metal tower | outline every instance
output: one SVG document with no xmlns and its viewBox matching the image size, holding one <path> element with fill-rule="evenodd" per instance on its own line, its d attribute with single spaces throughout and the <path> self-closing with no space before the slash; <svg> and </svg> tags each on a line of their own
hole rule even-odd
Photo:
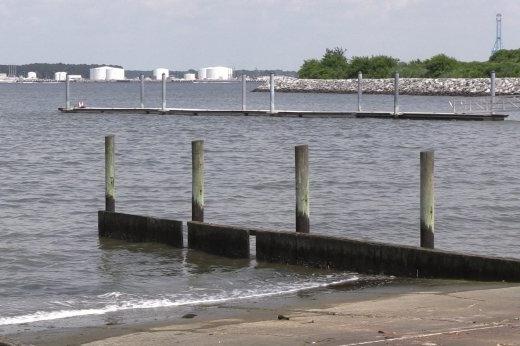
<svg viewBox="0 0 520 346">
<path fill-rule="evenodd" d="M 502 34 L 502 16 L 500 13 L 496 15 L 496 37 L 494 45 L 492 50 L 492 54 L 493 54 L 499 50 L 503 49 Z"/>
</svg>

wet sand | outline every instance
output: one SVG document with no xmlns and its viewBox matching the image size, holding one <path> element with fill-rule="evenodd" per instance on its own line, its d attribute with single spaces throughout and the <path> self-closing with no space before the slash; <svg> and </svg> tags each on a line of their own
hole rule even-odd
<svg viewBox="0 0 520 346">
<path fill-rule="evenodd" d="M 160 345 L 183 344 L 209 345 L 218 344 L 238 345 L 251 344 L 271 344 L 284 345 L 305 344 L 340 345 L 389 344 L 432 345 L 437 344 L 488 345 L 520 345 L 520 286 L 502 283 L 481 283 L 458 281 L 428 280 L 397 280 L 385 285 L 366 283 L 367 287 L 359 289 L 350 285 L 261 300 L 246 300 L 217 305 L 192 307 L 189 313 L 194 314 L 193 318 L 183 318 L 179 315 L 149 323 L 134 324 L 130 323 L 121 324 L 108 322 L 105 326 L 88 328 L 51 329 L 43 331 L 23 332 L 6 336 L 14 343 L 41 345 L 73 345 L 86 343 L 90 345 Z"/>
</svg>

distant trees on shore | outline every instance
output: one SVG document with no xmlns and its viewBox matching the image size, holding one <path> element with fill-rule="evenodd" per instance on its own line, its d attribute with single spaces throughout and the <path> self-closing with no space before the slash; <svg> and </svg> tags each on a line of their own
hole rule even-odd
<svg viewBox="0 0 520 346">
<path fill-rule="evenodd" d="M 402 62 L 395 58 L 383 55 L 353 57 L 349 60 L 346 56 L 346 50 L 340 47 L 327 50 L 321 59 L 306 59 L 298 72 L 299 78 L 322 79 L 335 79 L 356 78 L 360 70 L 365 78 L 391 78 L 397 70 L 401 77 L 418 78 L 455 78 L 464 77 L 471 78 L 488 77 L 491 71 L 495 70 L 497 77 L 520 77 L 520 49 L 512 50 L 501 50 L 492 55 L 488 61 L 482 62 L 475 61 L 471 62 L 463 62 L 443 54 L 436 55 L 426 60 L 413 60 L 409 62 Z"/>
</svg>

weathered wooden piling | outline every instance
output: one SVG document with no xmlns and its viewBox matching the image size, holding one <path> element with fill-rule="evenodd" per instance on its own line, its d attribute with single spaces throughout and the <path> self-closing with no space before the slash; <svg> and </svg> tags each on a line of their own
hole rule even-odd
<svg viewBox="0 0 520 346">
<path fill-rule="evenodd" d="M 358 72 L 357 91 L 357 108 L 358 112 L 361 112 L 362 93 L 362 72 L 360 71 Z"/>
<path fill-rule="evenodd" d="M 496 89 L 496 75 L 495 71 L 491 71 L 490 76 L 490 101 L 490 113 L 493 114 L 494 112 L 495 99 Z"/>
<path fill-rule="evenodd" d="M 68 74 L 66 77 L 66 90 L 65 94 L 66 104 L 66 108 L 67 110 L 71 109 L 70 104 L 70 77 Z"/>
<path fill-rule="evenodd" d="M 308 145 L 300 145 L 295 147 L 295 179 L 296 201 L 296 232 L 309 233 L 310 229 L 309 216 L 309 172 L 308 149 Z"/>
<path fill-rule="evenodd" d="M 110 135 L 105 137 L 105 200 L 106 204 L 105 210 L 111 212 L 115 212 L 115 150 L 114 135 Z"/>
<path fill-rule="evenodd" d="M 192 141 L 192 221 L 196 221 L 203 222 L 204 220 L 204 141 L 202 140 Z"/>
<path fill-rule="evenodd" d="M 274 77 L 274 73 L 271 73 L 270 76 L 270 112 L 272 115 L 275 111 L 275 106 L 274 102 L 275 94 L 275 86 Z"/>
<path fill-rule="evenodd" d="M 244 75 L 242 75 L 242 111 L 245 111 L 246 109 L 246 95 L 247 91 L 246 76 Z"/>
<path fill-rule="evenodd" d="M 394 82 L 394 116 L 399 114 L 399 73 L 397 72 L 395 73 Z"/>
<path fill-rule="evenodd" d="M 420 154 L 420 233 L 420 246 L 426 248 L 434 248 L 434 167 L 434 150 L 422 151 Z"/>
<path fill-rule="evenodd" d="M 166 75 L 164 72 L 162 75 L 162 109 L 165 110 L 166 108 Z"/>
<path fill-rule="evenodd" d="M 140 104 L 141 108 L 144 108 L 144 76 L 142 73 L 140 76 Z"/>
</svg>

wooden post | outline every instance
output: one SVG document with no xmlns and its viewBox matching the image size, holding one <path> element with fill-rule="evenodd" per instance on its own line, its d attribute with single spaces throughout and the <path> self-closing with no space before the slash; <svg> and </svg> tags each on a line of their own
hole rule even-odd
<svg viewBox="0 0 520 346">
<path fill-rule="evenodd" d="M 115 152 L 114 135 L 110 135 L 105 137 L 105 191 L 106 211 L 115 212 Z"/>
<path fill-rule="evenodd" d="M 192 221 L 196 221 L 203 222 L 204 220 L 204 141 L 202 140 L 192 141 Z"/>
<path fill-rule="evenodd" d="M 67 110 L 71 109 L 70 104 L 71 106 L 70 99 L 70 77 L 67 73 L 66 80 L 66 110 Z"/>
<path fill-rule="evenodd" d="M 397 116 L 399 113 L 399 73 L 397 72 L 395 72 L 394 81 L 394 116 Z"/>
<path fill-rule="evenodd" d="M 490 89 L 490 113 L 493 114 L 494 114 L 495 97 L 496 91 L 496 75 L 495 71 L 491 71 L 490 76 L 490 84 L 491 82 Z"/>
<path fill-rule="evenodd" d="M 309 172 L 308 149 L 308 145 L 295 146 L 295 177 L 296 199 L 296 232 L 309 233 L 310 229 L 309 216 Z"/>
<path fill-rule="evenodd" d="M 274 114 L 275 110 L 274 97 L 275 99 L 275 86 L 274 73 L 270 73 L 270 84 L 269 82 L 270 88 L 270 113 L 273 114 Z"/>
<path fill-rule="evenodd" d="M 362 92 L 362 72 L 360 71 L 358 72 L 357 91 L 357 111 L 360 112 L 361 112 Z"/>
<path fill-rule="evenodd" d="M 429 151 L 424 151 L 420 153 L 420 232 L 420 246 L 426 248 L 434 248 L 434 170 L 434 150 Z"/>
<path fill-rule="evenodd" d="M 140 107 L 143 108 L 144 108 L 144 76 L 142 73 L 140 76 Z"/>
<path fill-rule="evenodd" d="M 246 95 L 247 91 L 246 76 L 244 75 L 242 75 L 242 111 L 246 111 Z"/>
<path fill-rule="evenodd" d="M 162 75 L 162 110 L 165 110 L 166 108 L 166 75 L 164 72 Z"/>
</svg>

